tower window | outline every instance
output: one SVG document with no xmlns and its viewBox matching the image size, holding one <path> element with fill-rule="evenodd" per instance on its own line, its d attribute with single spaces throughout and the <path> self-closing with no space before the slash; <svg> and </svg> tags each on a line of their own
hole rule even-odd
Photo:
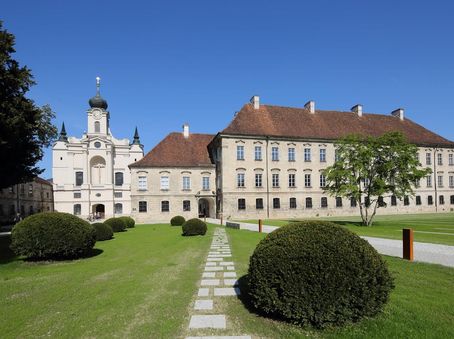
<svg viewBox="0 0 454 339">
<path fill-rule="evenodd" d="M 100 122 L 96 121 L 94 124 L 94 127 L 95 133 L 100 133 Z"/>
</svg>

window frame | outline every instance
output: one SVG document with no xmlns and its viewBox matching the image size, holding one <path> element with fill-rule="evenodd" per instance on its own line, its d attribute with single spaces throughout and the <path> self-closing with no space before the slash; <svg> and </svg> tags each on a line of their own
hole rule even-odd
<svg viewBox="0 0 454 339">
<path fill-rule="evenodd" d="M 238 198 L 237 202 L 237 206 L 238 210 L 246 210 L 246 199 L 242 198 Z"/>
<path fill-rule="evenodd" d="M 272 161 L 279 161 L 279 147 L 273 146 L 271 149 L 271 155 Z"/>
<path fill-rule="evenodd" d="M 281 187 L 279 185 L 279 173 L 272 173 L 272 186 L 273 188 L 277 188 Z"/>
<path fill-rule="evenodd" d="M 115 186 L 123 186 L 124 182 L 124 173 L 119 171 L 114 173 Z"/>
<path fill-rule="evenodd" d="M 147 176 L 141 175 L 142 176 L 138 176 L 138 190 L 140 191 L 144 191 L 148 190 L 148 183 Z"/>
<path fill-rule="evenodd" d="M 280 198 L 273 198 L 273 209 L 280 209 L 281 207 L 280 202 Z"/>
<path fill-rule="evenodd" d="M 255 146 L 254 149 L 254 160 L 257 161 L 261 161 L 262 159 L 262 147 L 260 146 Z"/>
<path fill-rule="evenodd" d="M 139 201 L 138 204 L 138 212 L 141 213 L 147 213 L 148 207 L 147 201 Z"/>
<path fill-rule="evenodd" d="M 304 162 L 311 162 L 311 148 L 304 148 Z"/>
<path fill-rule="evenodd" d="M 290 197 L 289 200 L 289 208 L 292 209 L 296 209 L 297 207 L 297 201 L 295 197 Z"/>
<path fill-rule="evenodd" d="M 255 186 L 256 188 L 263 187 L 263 177 L 262 173 L 255 173 Z"/>
<path fill-rule="evenodd" d="M 296 186 L 296 174 L 294 173 L 289 173 L 288 176 L 288 187 L 291 188 L 295 188 Z"/>
<path fill-rule="evenodd" d="M 161 203 L 161 213 L 170 212 L 170 201 L 168 200 L 162 200 Z"/>
<path fill-rule="evenodd" d="M 237 159 L 238 160 L 245 160 L 244 155 L 244 145 L 237 145 L 236 153 Z"/>
<path fill-rule="evenodd" d="M 245 186 L 245 174 L 243 173 L 237 173 L 237 187 L 240 188 L 244 188 Z"/>
<path fill-rule="evenodd" d="M 313 187 L 311 185 L 311 174 L 306 173 L 304 176 L 304 182 L 305 188 L 309 188 Z"/>
<path fill-rule="evenodd" d="M 290 162 L 294 162 L 296 158 L 295 149 L 294 147 L 289 147 L 288 150 L 288 161 Z"/>
</svg>

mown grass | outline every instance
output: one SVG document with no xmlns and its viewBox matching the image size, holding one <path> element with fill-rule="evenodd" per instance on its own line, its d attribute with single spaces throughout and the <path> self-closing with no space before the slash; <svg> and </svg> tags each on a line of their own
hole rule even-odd
<svg viewBox="0 0 454 339">
<path fill-rule="evenodd" d="M 360 217 L 324 217 L 319 219 L 328 220 L 337 223 L 346 227 L 357 234 L 363 236 L 367 236 L 394 239 L 402 239 L 402 228 L 412 228 L 414 231 L 414 240 L 418 242 L 424 242 L 451 245 L 454 245 L 454 213 L 441 213 L 439 214 L 431 214 L 381 215 L 375 217 L 373 226 L 367 227 L 360 225 Z M 280 220 L 270 219 L 262 221 L 267 225 L 276 226 L 281 226 L 303 219 L 294 219 Z M 245 220 L 245 222 L 257 223 L 257 220 Z"/>
<path fill-rule="evenodd" d="M 5 247 L 9 244 L 6 238 L 0 238 L 0 337 L 5 338 L 49 337 L 56 338 L 77 338 L 81 337 L 104 338 L 146 338 L 178 338 L 189 320 L 187 309 L 194 295 L 212 236 L 198 237 L 181 237 L 181 227 L 171 227 L 167 225 L 139 225 L 134 229 L 115 234 L 115 239 L 97 243 L 96 248 L 100 254 L 92 257 L 73 261 L 47 262 L 27 262 L 14 257 Z M 208 235 L 213 231 L 210 227 Z"/>
<path fill-rule="evenodd" d="M 319 338 L 454 338 L 454 332 L 454 269 L 436 265 L 417 263 L 412 263 L 396 258 L 384 256 L 395 279 L 396 287 L 383 313 L 372 319 L 366 319 L 356 324 L 352 324 L 344 328 L 334 328 L 322 331 L 314 330 L 310 328 L 300 328 L 296 326 L 262 317 L 248 311 L 239 299 L 229 299 L 225 304 L 226 312 L 234 324 L 244 333 L 266 338 L 300 338 L 305 336 Z M 228 229 L 233 257 L 239 278 L 247 273 L 249 258 L 257 243 L 266 235 L 254 232 Z"/>
</svg>

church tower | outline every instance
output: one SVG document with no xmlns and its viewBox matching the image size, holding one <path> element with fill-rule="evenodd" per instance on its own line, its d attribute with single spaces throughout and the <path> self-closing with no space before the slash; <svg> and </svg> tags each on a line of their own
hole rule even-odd
<svg viewBox="0 0 454 339">
<path fill-rule="evenodd" d="M 96 77 L 96 95 L 89 99 L 90 108 L 88 111 L 88 122 L 87 135 L 105 135 L 110 134 L 109 129 L 109 113 L 107 110 L 108 105 L 106 100 L 101 97 L 100 92 L 100 77 Z"/>
</svg>

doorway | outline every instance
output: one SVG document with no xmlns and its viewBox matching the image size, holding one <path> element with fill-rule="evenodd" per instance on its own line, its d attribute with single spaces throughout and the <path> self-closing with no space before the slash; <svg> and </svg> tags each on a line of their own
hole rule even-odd
<svg viewBox="0 0 454 339">
<path fill-rule="evenodd" d="M 105 208 L 104 204 L 95 204 L 97 205 L 93 205 L 92 209 L 93 215 L 95 219 L 104 219 L 105 217 Z"/>
<path fill-rule="evenodd" d="M 209 201 L 206 199 L 203 198 L 199 200 L 198 206 L 199 214 L 199 218 L 206 217 L 210 217 L 210 210 Z"/>
</svg>

